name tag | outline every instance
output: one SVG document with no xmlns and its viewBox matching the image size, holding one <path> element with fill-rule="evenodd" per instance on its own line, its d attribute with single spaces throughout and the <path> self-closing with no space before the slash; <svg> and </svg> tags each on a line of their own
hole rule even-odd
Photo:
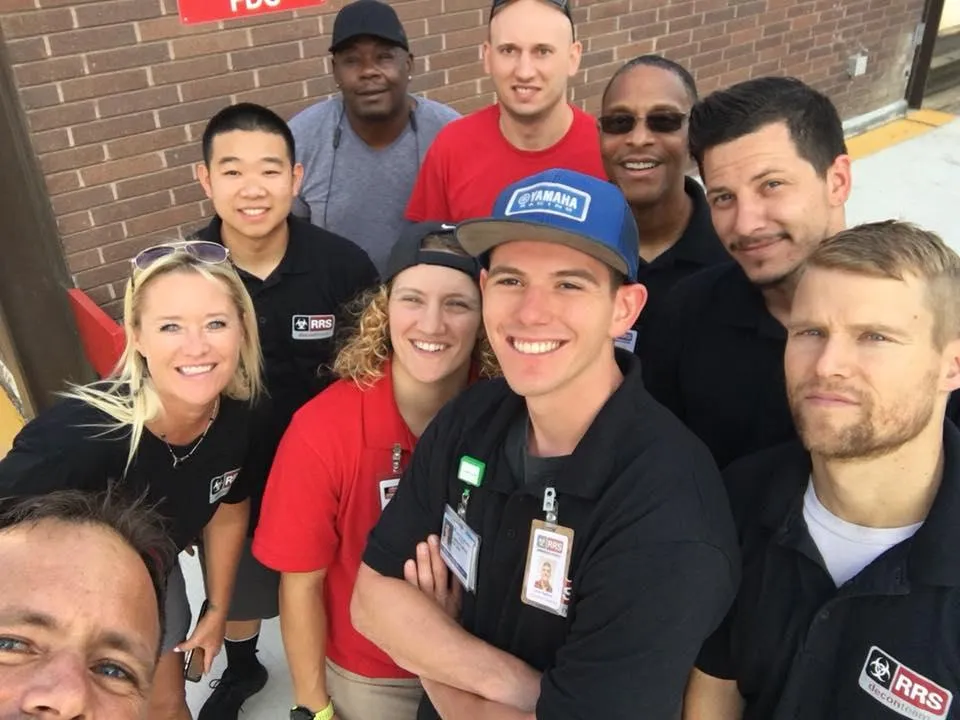
<svg viewBox="0 0 960 720">
<path fill-rule="evenodd" d="M 309 340 L 328 339 L 333 337 L 335 328 L 335 315 L 313 315 L 299 314 L 292 317 L 292 338 L 298 340 Z"/>
<path fill-rule="evenodd" d="M 453 508 L 448 505 L 445 508 L 440 541 L 440 554 L 446 565 L 467 591 L 472 592 L 476 591 L 477 569 L 481 538 L 457 513 Z"/>
<path fill-rule="evenodd" d="M 568 575 L 574 532 L 570 528 L 549 525 L 541 520 L 533 520 L 531 527 L 530 539 L 522 585 L 521 599 L 524 603 L 562 617 L 566 617 L 569 605 Z"/>
<path fill-rule="evenodd" d="M 381 512 L 385 509 L 396 493 L 400 478 L 399 476 L 382 480 L 379 484 L 379 495 L 381 508 Z"/>
</svg>

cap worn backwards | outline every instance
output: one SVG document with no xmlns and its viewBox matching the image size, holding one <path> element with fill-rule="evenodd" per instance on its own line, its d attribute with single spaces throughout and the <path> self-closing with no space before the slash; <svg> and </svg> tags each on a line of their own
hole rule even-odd
<svg viewBox="0 0 960 720">
<path fill-rule="evenodd" d="M 338 13 L 334 22 L 330 52 L 335 53 L 350 41 L 358 37 L 367 36 L 378 38 L 409 51 L 409 44 L 404 28 L 392 6 L 379 0 L 355 0 L 345 5 Z"/>
<path fill-rule="evenodd" d="M 483 256 L 496 246 L 506 242 L 523 240 L 558 243 L 582 251 L 624 274 L 629 281 L 636 282 L 639 262 L 639 234 L 632 212 L 622 192 L 613 184 L 588 175 L 565 169 L 551 169 L 523 179 L 511 185 L 500 193 L 490 217 L 464 221 L 457 227 L 456 237 L 465 250 L 475 256 Z"/>
<path fill-rule="evenodd" d="M 416 265 L 425 264 L 451 268 L 466 273 L 475 281 L 479 281 L 480 267 L 478 261 L 473 257 L 444 250 L 424 249 L 423 244 L 426 238 L 436 235 L 454 235 L 455 225 L 438 222 L 422 222 L 406 226 L 391 251 L 383 278 L 383 283 L 389 283 L 401 272 Z"/>
</svg>

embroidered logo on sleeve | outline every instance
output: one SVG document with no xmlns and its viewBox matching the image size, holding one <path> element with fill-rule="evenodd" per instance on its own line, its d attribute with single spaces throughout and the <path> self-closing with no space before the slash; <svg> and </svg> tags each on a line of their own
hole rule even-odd
<svg viewBox="0 0 960 720">
<path fill-rule="evenodd" d="M 335 315 L 313 315 L 299 314 L 292 316 L 292 338 L 299 340 L 315 340 L 333 338 L 335 326 Z"/>
<path fill-rule="evenodd" d="M 879 648 L 871 647 L 859 677 L 859 686 L 876 700 L 889 709 L 905 717 L 920 720 L 936 720 L 947 717 L 951 706 L 953 697 L 951 692 L 907 667 Z"/>
<path fill-rule="evenodd" d="M 210 489 L 210 504 L 212 504 L 228 494 L 234 482 L 239 474 L 240 470 L 239 468 L 215 477 L 211 480 Z"/>
</svg>

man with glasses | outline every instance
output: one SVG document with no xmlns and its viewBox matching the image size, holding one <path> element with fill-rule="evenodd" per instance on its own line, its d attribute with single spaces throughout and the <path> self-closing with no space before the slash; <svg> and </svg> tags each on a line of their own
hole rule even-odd
<svg viewBox="0 0 960 720">
<path fill-rule="evenodd" d="M 239 104 L 225 108 L 210 120 L 203 136 L 203 162 L 197 168 L 198 177 L 217 215 L 198 237 L 225 246 L 254 303 L 257 314 L 268 398 L 256 411 L 254 445 L 245 465 L 252 498 L 250 536 L 255 528 L 268 472 L 279 440 L 296 410 L 330 383 L 328 367 L 335 356 L 335 336 L 344 315 L 344 305 L 376 282 L 377 274 L 367 255 L 356 244 L 289 214 L 301 182 L 303 168 L 294 162 L 295 144 L 287 124 L 272 111 L 254 104 Z M 244 701 L 264 686 L 268 673 L 255 656 L 261 620 L 278 616 L 279 575 L 260 564 L 251 553 L 248 541 L 239 568 L 225 644 L 228 667 L 199 716 L 199 720 L 235 720 Z"/>
<path fill-rule="evenodd" d="M 580 67 L 582 45 L 576 40 L 568 0 L 493 0 L 488 39 L 482 46 L 484 69 L 491 76 L 497 97 L 497 103 L 444 127 L 427 153 L 405 215 L 412 222 L 443 220 L 455 222 L 488 215 L 500 190 L 519 179 L 553 168 L 564 168 L 605 179 L 599 148 L 598 135 L 594 119 L 568 102 L 568 83 Z"/>
<path fill-rule="evenodd" d="M 295 209 L 296 214 L 309 218 L 313 223 L 354 241 L 367 252 L 382 273 L 390 250 L 399 236 L 403 215 L 422 160 L 438 131 L 460 114 L 437 101 L 414 97 L 408 90 L 414 65 L 406 34 L 392 6 L 377 0 L 357 0 L 344 5 L 334 23 L 331 48 L 333 77 L 340 93 L 306 109 L 292 119 L 290 125 L 305 172 Z"/>
<path fill-rule="evenodd" d="M 685 174 L 692 164 L 688 149 L 687 118 L 698 96 L 694 78 L 683 66 L 660 56 L 644 55 L 630 60 L 613 75 L 603 94 L 601 115 L 599 119 L 601 152 L 608 177 L 626 196 L 639 229 L 641 266 L 638 278 L 648 289 L 648 301 L 633 330 L 621 339 L 621 345 L 632 351 L 636 350 L 637 334 L 642 325 L 659 306 L 669 289 L 679 280 L 705 267 L 730 260 L 714 230 L 704 192 L 699 183 Z"/>
</svg>

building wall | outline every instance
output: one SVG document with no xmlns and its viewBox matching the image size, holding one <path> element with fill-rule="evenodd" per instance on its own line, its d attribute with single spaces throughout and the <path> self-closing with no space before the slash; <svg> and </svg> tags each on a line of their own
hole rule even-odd
<svg viewBox="0 0 960 720">
<path fill-rule="evenodd" d="M 334 14 L 345 0 L 330 0 L 323 7 L 200 26 L 181 26 L 175 0 L 0 0 L 0 25 L 62 237 L 64 252 L 76 283 L 116 316 L 131 255 L 160 238 L 178 238 L 198 227 L 211 211 L 194 179 L 192 164 L 200 158 L 199 136 L 208 117 L 229 102 L 247 100 L 269 105 L 287 117 L 334 90 L 327 53 Z M 923 0 L 573 0 L 578 35 L 584 44 L 583 66 L 572 85 L 571 100 L 594 113 L 607 78 L 625 60 L 642 53 L 659 52 L 692 68 L 704 93 L 756 75 L 793 74 L 829 93 L 846 118 L 901 100 L 913 52 L 911 37 L 921 15 Z M 413 91 L 468 112 L 493 101 L 492 87 L 479 62 L 489 0 L 392 0 L 406 27 L 417 59 Z M 867 74 L 851 80 L 846 74 L 846 57 L 860 49 L 870 53 Z"/>
</svg>

